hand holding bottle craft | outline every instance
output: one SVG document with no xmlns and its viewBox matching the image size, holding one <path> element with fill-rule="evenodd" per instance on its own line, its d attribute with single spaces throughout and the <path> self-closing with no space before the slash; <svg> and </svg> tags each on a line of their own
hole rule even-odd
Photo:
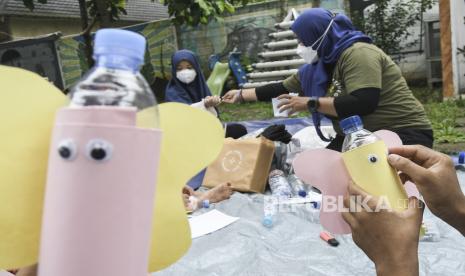
<svg viewBox="0 0 465 276">
<path fill-rule="evenodd" d="M 387 164 L 387 148 L 398 146 L 402 144 L 400 139 L 395 133 L 383 130 L 375 132 L 374 135 L 364 130 L 359 121 L 355 118 L 355 122 L 347 124 L 347 136 L 345 144 L 346 153 L 341 153 L 326 149 L 308 150 L 298 155 L 293 162 L 294 169 L 297 176 L 305 182 L 310 183 L 322 192 L 323 198 L 320 220 L 323 226 L 334 234 L 347 234 L 351 232 L 349 225 L 343 219 L 341 213 L 345 211 L 343 207 L 343 197 L 347 192 L 348 184 L 351 178 L 357 183 L 362 183 L 364 189 L 371 194 L 378 196 L 385 196 L 391 207 L 397 210 L 402 210 L 406 208 L 407 200 L 407 194 L 412 195 L 418 194 L 416 188 L 410 186 L 406 193 L 398 180 L 396 172 Z"/>
</svg>

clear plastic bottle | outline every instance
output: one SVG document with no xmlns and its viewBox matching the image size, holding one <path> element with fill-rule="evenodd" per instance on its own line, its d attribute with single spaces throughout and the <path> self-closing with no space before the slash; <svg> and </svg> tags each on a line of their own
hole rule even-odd
<svg viewBox="0 0 465 276">
<path fill-rule="evenodd" d="M 292 193 L 291 188 L 285 176 L 284 177 L 284 172 L 280 170 L 274 170 L 270 172 L 269 177 L 269 183 L 272 195 L 278 197 L 283 197 L 288 198 L 292 196 Z"/>
<path fill-rule="evenodd" d="M 278 200 L 275 196 L 271 195 L 268 195 L 264 196 L 264 216 L 262 222 L 262 223 L 265 227 L 270 228 L 272 227 L 276 219 L 276 215 L 278 211 Z"/>
<path fill-rule="evenodd" d="M 370 144 L 380 140 L 376 135 L 369 131 L 363 128 L 363 124 L 360 117 L 356 115 L 357 116 L 352 116 L 345 119 L 340 122 L 340 125 L 345 135 L 346 135 L 343 144 L 342 148 L 342 152 L 344 152 L 360 147 L 364 145 Z"/>
<path fill-rule="evenodd" d="M 146 41 L 144 37 L 136 33 L 130 31 L 115 29 L 101 29 L 96 34 L 94 45 L 94 54 L 95 66 L 74 86 L 69 95 L 71 101 L 69 107 L 96 106 L 108 106 L 135 107 L 139 111 L 153 107 L 154 117 L 152 121 L 155 128 L 158 127 L 158 114 L 156 108 L 157 102 L 146 80 L 141 74 L 139 70 L 143 64 L 146 45 Z"/>
<path fill-rule="evenodd" d="M 293 192 L 293 196 L 297 196 L 305 198 L 307 196 L 309 188 L 310 188 L 309 185 L 308 185 L 304 183 L 294 174 L 290 174 L 287 179 L 288 182 L 291 187 Z"/>
</svg>

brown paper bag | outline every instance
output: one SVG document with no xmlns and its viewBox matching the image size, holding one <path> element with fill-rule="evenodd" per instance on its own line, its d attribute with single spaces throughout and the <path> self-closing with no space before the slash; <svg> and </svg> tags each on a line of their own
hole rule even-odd
<svg viewBox="0 0 465 276">
<path fill-rule="evenodd" d="M 236 140 L 229 138 L 225 139 L 223 148 L 219 156 L 207 169 L 203 182 L 203 186 L 210 188 L 222 183 L 228 182 L 232 184 L 234 190 L 245 192 L 252 192 L 263 193 L 265 190 L 267 179 L 274 153 L 274 143 L 266 138 L 261 137 L 259 138 L 252 138 L 240 140 Z"/>
</svg>

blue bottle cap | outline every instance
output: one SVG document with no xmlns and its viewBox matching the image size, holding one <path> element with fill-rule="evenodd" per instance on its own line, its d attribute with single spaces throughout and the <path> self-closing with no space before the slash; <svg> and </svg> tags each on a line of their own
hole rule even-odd
<svg viewBox="0 0 465 276">
<path fill-rule="evenodd" d="M 210 207 L 210 203 L 209 200 L 203 200 L 202 203 L 202 207 L 205 208 L 209 208 Z"/>
<path fill-rule="evenodd" d="M 272 217 L 270 216 L 265 216 L 263 219 L 262 223 L 265 227 L 270 228 L 272 227 L 273 223 Z"/>
<path fill-rule="evenodd" d="M 314 209 L 320 209 L 320 202 L 312 201 L 311 203 Z"/>
<path fill-rule="evenodd" d="M 98 59 L 98 56 L 107 55 L 119 55 L 128 57 L 138 61 L 141 65 L 143 63 L 145 54 L 146 46 L 146 41 L 145 37 L 135 32 L 119 29 L 103 29 L 96 32 L 94 44 L 94 59 Z"/>
<path fill-rule="evenodd" d="M 349 134 L 355 131 L 363 128 L 363 124 L 361 118 L 357 115 L 346 118 L 340 121 L 340 126 L 345 134 Z"/>
<path fill-rule="evenodd" d="M 464 164 L 465 162 L 465 151 L 464 153 L 463 151 L 459 153 L 458 160 L 458 164 Z"/>
<path fill-rule="evenodd" d="M 304 190 L 299 190 L 298 193 L 299 196 L 305 198 L 307 196 L 307 192 Z"/>
</svg>

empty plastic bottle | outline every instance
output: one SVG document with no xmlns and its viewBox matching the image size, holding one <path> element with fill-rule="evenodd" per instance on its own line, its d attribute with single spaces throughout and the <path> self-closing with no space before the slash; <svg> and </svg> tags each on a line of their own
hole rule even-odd
<svg viewBox="0 0 465 276">
<path fill-rule="evenodd" d="M 364 145 L 370 144 L 380 140 L 376 135 L 369 131 L 363 128 L 363 124 L 359 116 L 353 116 L 345 119 L 340 122 L 340 125 L 343 130 L 344 134 L 346 135 L 343 144 L 342 148 L 342 152 L 344 152 L 360 147 Z"/>
<path fill-rule="evenodd" d="M 153 128 L 158 127 L 158 114 L 156 108 L 157 102 L 147 82 L 140 72 L 140 69 L 144 62 L 144 57 L 146 46 L 146 41 L 144 37 L 136 33 L 130 31 L 115 29 L 105 29 L 97 31 L 94 44 L 94 54 L 95 66 L 74 86 L 69 95 L 71 100 L 70 107 L 95 106 L 111 106 L 130 107 L 137 108 L 138 111 L 153 107 Z"/>
<path fill-rule="evenodd" d="M 292 174 L 288 176 L 287 180 L 292 189 L 294 197 L 295 196 L 297 196 L 305 198 L 307 196 L 309 188 L 310 188 L 309 185 L 306 184 L 301 181 L 295 174 Z"/>
<path fill-rule="evenodd" d="M 287 198 L 292 196 L 292 193 L 291 188 L 285 176 L 284 175 L 283 171 L 279 170 L 274 170 L 270 172 L 269 177 L 269 183 L 272 195 L 274 196 Z"/>
<path fill-rule="evenodd" d="M 271 228 L 273 225 L 276 219 L 276 215 L 278 210 L 278 201 L 276 197 L 272 195 L 266 195 L 268 196 L 264 196 L 264 214 L 263 218 L 262 223 L 265 227 Z"/>
</svg>

